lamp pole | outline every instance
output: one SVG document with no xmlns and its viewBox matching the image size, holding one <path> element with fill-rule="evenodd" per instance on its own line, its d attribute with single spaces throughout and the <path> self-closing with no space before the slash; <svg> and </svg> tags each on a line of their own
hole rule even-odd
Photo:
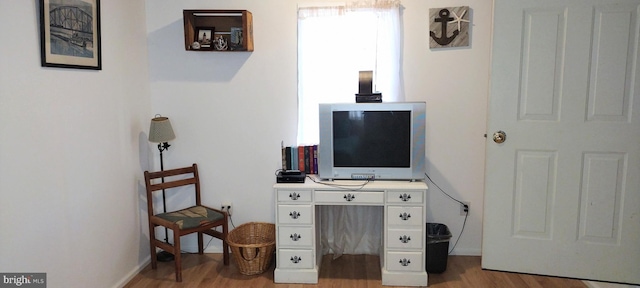
<svg viewBox="0 0 640 288">
<path fill-rule="evenodd" d="M 163 151 L 168 149 L 171 145 L 166 142 L 162 143 L 158 143 L 158 149 L 160 153 L 160 170 L 164 172 L 163 157 Z M 167 210 L 166 207 L 166 202 L 165 189 L 162 189 L 163 203 L 163 211 L 165 214 Z M 162 177 L 160 182 L 164 183 L 164 177 Z M 168 242 L 168 238 L 166 234 L 165 237 L 165 241 Z"/>
<path fill-rule="evenodd" d="M 164 172 L 163 157 L 163 151 L 168 149 L 171 145 L 167 142 L 164 142 L 157 145 L 160 155 L 160 170 Z M 157 260 L 163 262 L 168 262 L 174 260 L 174 255 L 170 253 L 165 251 L 160 251 L 162 252 L 157 253 Z M 166 202 L 166 198 L 165 189 L 162 189 L 163 211 L 165 214 L 167 211 Z M 165 243 L 169 243 L 168 238 L 168 229 L 169 228 L 165 227 Z M 160 182 L 164 183 L 165 181 L 163 176 Z"/>
<path fill-rule="evenodd" d="M 170 146 L 168 141 L 175 139 L 175 135 L 171 126 L 169 119 L 158 114 L 151 120 L 149 132 L 149 141 L 157 143 L 160 156 L 160 170 L 164 172 L 163 151 L 167 150 Z M 157 252 L 157 261 L 166 262 L 174 260 L 175 255 L 165 251 Z M 165 189 L 162 189 L 163 213 L 167 213 Z M 165 226 L 165 243 L 169 244 L 168 237 L 168 228 Z M 162 183 L 166 183 L 164 177 L 161 177 Z M 148 199 L 148 201 L 152 201 L 152 199 Z M 154 237 L 152 234 L 150 237 Z"/>
</svg>

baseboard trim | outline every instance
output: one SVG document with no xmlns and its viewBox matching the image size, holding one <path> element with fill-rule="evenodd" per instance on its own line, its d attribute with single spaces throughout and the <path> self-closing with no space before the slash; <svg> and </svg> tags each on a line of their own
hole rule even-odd
<svg viewBox="0 0 640 288">
<path fill-rule="evenodd" d="M 128 283 L 137 275 L 147 266 L 151 263 L 150 255 L 145 258 L 133 269 L 118 282 L 112 287 L 117 288 L 124 287 Z M 204 253 L 211 254 L 221 254 L 223 249 L 221 244 L 220 246 L 214 244 L 205 248 Z M 197 253 L 198 249 L 197 245 L 192 245 L 182 246 L 181 249 L 184 253 Z"/>
<path fill-rule="evenodd" d="M 625 284 L 605 283 L 604 282 L 588 281 L 586 280 L 582 282 L 588 287 L 591 288 L 640 288 L 640 286 L 629 285 Z"/>
<path fill-rule="evenodd" d="M 450 255 L 465 256 L 481 256 L 482 251 L 481 249 L 465 248 L 455 248 Z"/>
<path fill-rule="evenodd" d="M 150 256 L 148 256 L 140 263 L 126 275 L 115 285 L 114 284 L 113 288 L 118 288 L 123 287 L 128 283 L 137 275 L 148 265 L 152 262 Z"/>
</svg>

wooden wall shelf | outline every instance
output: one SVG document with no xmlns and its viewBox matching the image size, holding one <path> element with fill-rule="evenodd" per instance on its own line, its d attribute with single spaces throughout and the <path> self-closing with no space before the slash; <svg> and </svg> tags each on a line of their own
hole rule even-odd
<svg viewBox="0 0 640 288">
<path fill-rule="evenodd" d="M 183 10 L 185 50 L 190 51 L 242 52 L 251 52 L 254 50 L 253 39 L 252 14 L 248 11 L 244 10 Z M 202 34 L 206 34 L 207 40 L 202 40 Z M 220 37 L 225 40 L 221 42 L 218 41 Z M 213 36 L 208 33 L 213 32 Z"/>
</svg>

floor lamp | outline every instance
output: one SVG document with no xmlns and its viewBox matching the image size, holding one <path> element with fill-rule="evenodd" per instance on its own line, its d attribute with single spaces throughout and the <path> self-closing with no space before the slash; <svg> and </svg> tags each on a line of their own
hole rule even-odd
<svg viewBox="0 0 640 288">
<path fill-rule="evenodd" d="M 170 146 L 168 141 L 175 139 L 175 135 L 168 117 L 164 117 L 158 114 L 151 120 L 148 141 L 156 143 L 160 154 L 160 170 L 164 171 L 163 158 L 163 151 L 168 149 Z M 173 261 L 174 255 L 166 251 L 157 252 L 157 260 L 163 262 Z M 167 210 L 166 206 L 165 189 L 162 190 L 163 211 L 165 214 Z M 165 226 L 165 242 L 169 244 L 168 237 L 168 230 Z M 164 178 L 162 178 L 162 183 L 164 183 Z M 152 199 L 148 199 L 148 201 L 153 201 Z M 150 237 L 154 237 L 154 235 L 149 235 Z"/>
</svg>

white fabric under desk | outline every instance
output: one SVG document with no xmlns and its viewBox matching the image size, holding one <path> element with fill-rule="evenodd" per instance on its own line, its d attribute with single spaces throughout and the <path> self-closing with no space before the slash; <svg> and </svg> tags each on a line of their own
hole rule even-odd
<svg viewBox="0 0 640 288">
<path fill-rule="evenodd" d="M 380 255 L 382 247 L 382 232 L 384 224 L 384 206 L 320 206 L 320 222 L 322 251 L 323 255 L 334 254 L 334 259 L 339 257 L 344 254 L 361 254 Z"/>
</svg>

